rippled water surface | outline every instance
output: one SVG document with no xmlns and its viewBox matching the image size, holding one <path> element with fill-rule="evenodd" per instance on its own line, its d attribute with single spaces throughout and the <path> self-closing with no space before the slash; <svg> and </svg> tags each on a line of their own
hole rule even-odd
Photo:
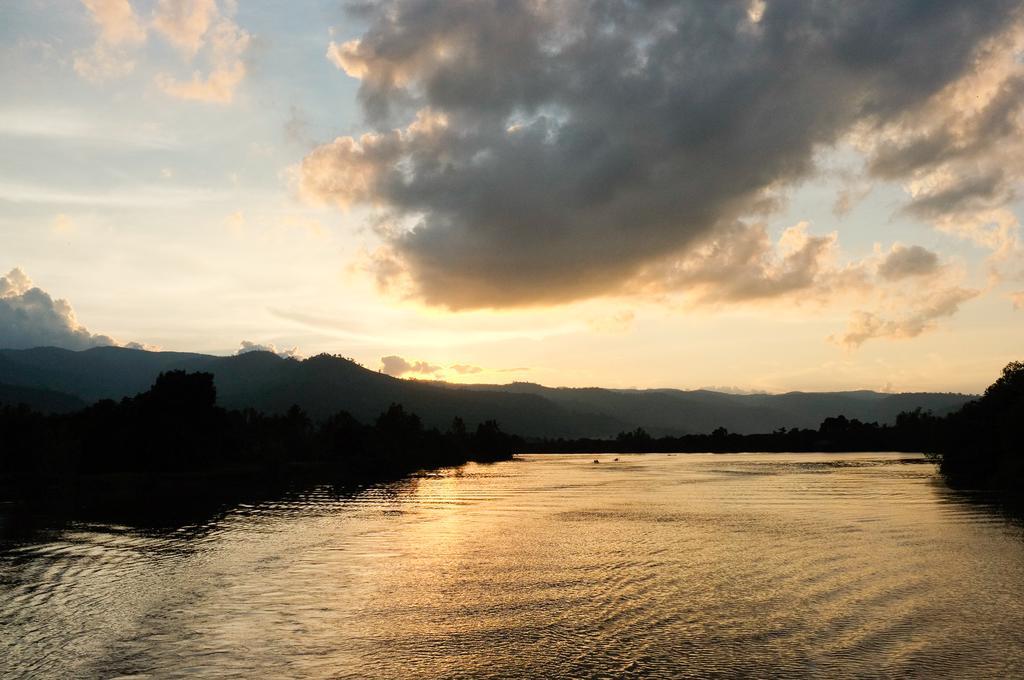
<svg viewBox="0 0 1024 680">
<path fill-rule="evenodd" d="M 0 544 L 0 675 L 7 677 L 347 677 L 360 678 L 509 677 L 851 676 L 860 677 L 1024 677 L 1024 536 L 1021 525 L 945 489 L 929 464 L 908 464 L 898 455 L 755 455 L 603 456 L 524 456 L 515 462 L 469 466 L 370 488 L 345 498 L 324 487 L 263 504 L 236 507 L 201 525 L 159 531 L 104 525 L 78 525 L 37 536 L 29 542 Z"/>
</svg>

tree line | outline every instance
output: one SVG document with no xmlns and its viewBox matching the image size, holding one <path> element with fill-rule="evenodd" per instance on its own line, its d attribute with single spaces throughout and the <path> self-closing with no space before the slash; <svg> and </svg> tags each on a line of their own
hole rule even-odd
<svg viewBox="0 0 1024 680">
<path fill-rule="evenodd" d="M 503 432 L 495 421 L 485 421 L 472 430 L 456 417 L 446 431 L 425 427 L 419 417 L 395 403 L 370 423 L 362 423 L 344 411 L 316 423 L 295 405 L 284 414 L 267 414 L 250 409 L 228 410 L 218 406 L 213 374 L 175 371 L 160 374 L 151 389 L 130 399 L 100 401 L 72 414 L 42 414 L 21 406 L 0 406 L 0 488 L 0 495 L 58 493 L 86 479 L 127 473 L 127 479 L 150 478 L 179 474 L 197 476 L 240 472 L 276 475 L 300 469 L 354 480 L 396 477 L 420 469 L 511 458 L 515 452 L 641 453 L 646 452 L 709 452 L 894 451 L 925 452 L 933 458 L 952 485 L 1024 491 L 1024 362 L 1012 362 L 980 398 L 943 417 L 919 409 L 900 414 L 893 424 L 866 423 L 840 415 L 825 419 L 817 429 L 779 429 L 771 433 L 742 435 L 719 428 L 710 433 L 655 438 L 640 427 L 611 439 L 526 439 Z"/>
<path fill-rule="evenodd" d="M 446 431 L 425 427 L 419 417 L 395 403 L 368 425 L 341 411 L 317 424 L 295 405 L 284 414 L 267 414 L 250 409 L 232 411 L 218 406 L 213 374 L 173 371 L 160 374 L 149 391 L 120 401 L 104 400 L 71 414 L 43 414 L 22 406 L 0 406 L 0 481 L 10 488 L 0 490 L 0 494 L 28 490 L 56 495 L 84 480 L 121 475 L 133 483 L 146 476 L 255 474 L 279 475 L 295 471 L 309 471 L 333 478 L 366 479 L 391 478 L 422 469 L 509 458 L 523 445 L 519 438 L 503 432 L 495 421 L 482 422 L 472 431 L 457 417 Z"/>
<path fill-rule="evenodd" d="M 1024 362 L 1011 362 L 980 398 L 945 416 L 919 410 L 900 413 L 893 424 L 866 423 L 840 415 L 826 418 L 817 429 L 780 428 L 771 433 L 742 435 L 718 428 L 709 434 L 653 437 L 642 428 L 620 433 L 613 439 L 542 439 L 528 442 L 525 450 L 533 452 L 623 453 L 670 452 L 847 452 L 890 451 L 923 452 L 939 463 L 940 472 L 955 486 L 1009 490 L 1017 494 L 1024 494 Z"/>
</svg>

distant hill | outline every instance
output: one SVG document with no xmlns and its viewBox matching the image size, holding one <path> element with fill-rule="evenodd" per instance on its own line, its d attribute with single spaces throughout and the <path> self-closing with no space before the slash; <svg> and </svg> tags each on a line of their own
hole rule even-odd
<svg viewBox="0 0 1024 680">
<path fill-rule="evenodd" d="M 869 391 L 767 395 L 739 395 L 700 390 L 618 390 L 595 388 L 552 388 L 525 382 L 506 385 L 464 385 L 396 379 L 342 358 L 322 355 L 299 361 L 260 351 L 226 358 L 192 353 L 154 352 L 105 346 L 77 352 L 54 348 L 0 351 L 0 385 L 56 392 L 90 403 L 103 398 L 118 399 L 148 390 L 160 372 L 172 369 L 214 373 L 220 404 L 233 408 L 251 407 L 277 413 L 296 403 L 317 419 L 344 409 L 361 420 L 369 421 L 395 401 L 421 416 L 426 424 L 447 427 L 454 416 L 460 416 L 472 427 L 481 420 L 497 419 L 505 430 L 526 436 L 605 437 L 642 426 L 656 436 L 708 432 L 720 426 L 737 433 L 769 432 L 780 427 L 816 427 L 826 417 L 840 414 L 866 421 L 892 422 L 899 412 L 919 407 L 942 415 L 957 408 L 973 397 L 957 394 L 883 394 Z"/>
<path fill-rule="evenodd" d="M 399 379 L 366 369 L 345 359 L 323 355 L 301 361 L 285 359 L 268 352 L 254 352 L 229 357 L 167 352 L 153 352 L 113 347 L 102 347 L 76 352 L 55 348 L 20 350 L 0 350 L 0 383 L 49 389 L 76 395 L 86 402 L 132 396 L 148 389 L 160 372 L 176 369 L 214 373 L 219 404 L 231 408 L 255 408 L 269 412 L 281 412 L 296 403 L 317 419 L 344 410 L 367 422 L 396 402 L 421 416 L 426 424 L 447 428 L 455 416 L 461 416 L 471 428 L 483 420 L 497 419 L 505 430 L 528 436 L 565 436 L 610 435 L 631 427 L 631 423 L 600 414 L 572 412 L 544 398 L 528 394 L 483 391 L 471 392 L 449 386 Z"/>
<path fill-rule="evenodd" d="M 672 435 L 709 432 L 720 426 L 730 431 L 745 434 L 770 432 L 780 427 L 816 428 L 825 418 L 841 414 L 867 422 L 892 423 L 900 412 L 921 408 L 941 416 L 952 412 L 974 397 L 967 395 L 943 393 L 919 393 L 887 394 L 869 391 L 826 392 L 818 393 L 794 392 L 775 395 L 764 394 L 744 395 L 698 390 L 688 391 L 671 389 L 628 390 L 593 388 L 552 388 L 530 383 L 513 383 L 508 385 L 470 385 L 463 389 L 530 394 L 543 397 L 572 410 L 614 414 L 620 419 L 640 423 L 653 435 Z"/>
<path fill-rule="evenodd" d="M 12 406 L 25 405 L 36 411 L 44 413 L 65 413 L 78 410 L 87 405 L 84 401 L 72 395 L 45 389 L 40 389 L 29 387 L 0 384 L 0 406 Z"/>
</svg>

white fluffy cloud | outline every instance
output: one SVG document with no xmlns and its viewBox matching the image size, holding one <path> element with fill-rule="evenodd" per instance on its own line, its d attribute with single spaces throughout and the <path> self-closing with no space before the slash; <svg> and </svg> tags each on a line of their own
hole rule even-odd
<svg viewBox="0 0 1024 680">
<path fill-rule="evenodd" d="M 114 339 L 106 335 L 94 334 L 79 323 L 71 306 L 67 300 L 53 298 L 46 292 L 35 286 L 29 277 L 18 267 L 0 278 L 0 348 L 20 349 L 44 346 L 54 346 L 74 350 L 79 350 L 97 346 L 118 344 Z"/>
<path fill-rule="evenodd" d="M 172 44 L 190 57 L 195 55 L 203 45 L 205 36 L 217 18 L 218 12 L 216 0 L 159 0 L 152 24 L 153 28 L 160 33 Z"/>
<path fill-rule="evenodd" d="M 165 0 L 160 5 L 154 27 L 161 32 L 190 58 L 202 50 L 210 67 L 205 74 L 197 70 L 184 80 L 165 73 L 157 75 L 157 84 L 168 95 L 182 99 L 220 103 L 232 102 L 235 91 L 246 75 L 246 65 L 243 58 L 251 40 L 249 33 L 242 29 L 228 16 L 219 12 L 214 0 L 194 0 L 190 2 L 179 0 Z"/>
<path fill-rule="evenodd" d="M 443 370 L 441 366 L 433 365 L 423 361 L 410 362 L 400 356 L 394 355 L 382 357 L 380 370 L 386 374 L 397 377 L 408 374 L 428 375 L 435 374 Z"/>
<path fill-rule="evenodd" d="M 134 50 L 145 43 L 150 33 L 155 33 L 176 48 L 187 67 L 198 59 L 204 63 L 205 69 L 195 68 L 185 78 L 166 72 L 158 73 L 155 78 L 156 85 L 167 95 L 180 99 L 220 103 L 230 103 L 246 74 L 245 55 L 252 37 L 233 20 L 234 2 L 224 2 L 220 5 L 214 0 L 159 0 L 148 23 L 141 20 L 129 0 L 82 0 L 100 31 L 91 49 L 76 52 L 73 67 L 84 78 L 97 82 L 129 75 L 135 68 Z"/>
<path fill-rule="evenodd" d="M 271 343 L 262 344 L 244 340 L 240 342 L 240 346 L 235 355 L 240 355 L 252 352 L 268 352 L 276 354 L 284 358 L 302 358 L 296 347 L 288 348 L 277 348 L 275 344 Z"/>
<path fill-rule="evenodd" d="M 99 37 L 90 49 L 76 52 L 73 61 L 74 70 L 84 78 L 96 82 L 125 76 L 132 72 L 135 64 L 129 56 L 126 47 L 143 43 L 146 38 L 146 31 L 128 0 L 82 0 L 99 30 Z"/>
<path fill-rule="evenodd" d="M 979 291 L 955 287 L 951 287 L 926 294 L 908 306 L 887 317 L 868 311 L 858 311 L 853 314 L 844 332 L 832 338 L 837 343 L 849 348 L 857 348 L 869 339 L 880 338 L 906 339 L 915 337 L 928 330 L 934 328 L 938 320 L 954 315 L 962 304 L 978 295 Z"/>
<path fill-rule="evenodd" d="M 938 327 L 942 319 L 954 316 L 963 304 L 981 295 L 985 291 L 965 286 L 965 273 L 962 268 L 949 261 L 944 261 L 935 253 L 917 245 L 907 246 L 896 242 L 887 252 L 877 245 L 875 255 L 858 263 L 867 283 L 856 296 L 857 308 L 850 316 L 845 330 L 829 337 L 831 341 L 848 349 L 856 349 L 869 340 L 882 338 L 893 339 L 913 338 Z"/>
</svg>

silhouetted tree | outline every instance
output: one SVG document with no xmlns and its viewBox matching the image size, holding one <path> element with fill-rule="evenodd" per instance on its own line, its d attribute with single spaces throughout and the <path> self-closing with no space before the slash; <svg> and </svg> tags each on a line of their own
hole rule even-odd
<svg viewBox="0 0 1024 680">
<path fill-rule="evenodd" d="M 616 436 L 616 441 L 622 451 L 637 452 L 648 452 L 652 450 L 653 443 L 653 439 L 649 433 L 640 426 L 634 430 L 629 432 L 621 432 Z"/>
<path fill-rule="evenodd" d="M 476 457 L 484 460 L 510 456 L 521 445 L 521 440 L 517 437 L 504 433 L 496 421 L 488 420 L 478 424 L 470 445 L 472 451 Z"/>
<path fill-rule="evenodd" d="M 940 425 L 941 436 L 937 437 L 933 450 L 940 458 L 942 471 L 951 482 L 957 485 L 1002 488 L 1024 494 L 1024 363 L 1015 361 L 1005 367 L 1000 378 L 988 388 L 980 399 L 968 403 L 959 411 L 949 416 Z"/>
</svg>

